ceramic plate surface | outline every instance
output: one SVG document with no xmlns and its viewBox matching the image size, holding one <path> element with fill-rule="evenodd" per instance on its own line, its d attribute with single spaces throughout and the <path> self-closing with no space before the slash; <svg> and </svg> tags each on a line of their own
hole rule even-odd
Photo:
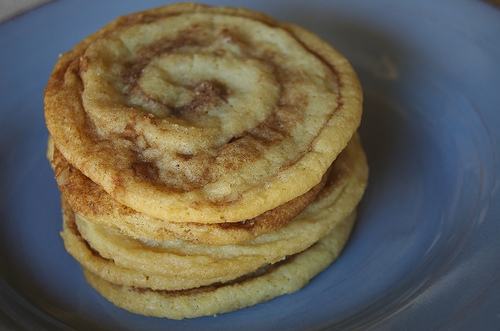
<svg viewBox="0 0 500 331">
<path fill-rule="evenodd" d="M 340 258 L 298 293 L 283 296 L 260 305 L 213 317 L 176 321 L 138 316 L 114 307 L 86 284 L 78 264 L 65 252 L 59 233 L 62 224 L 58 191 L 45 155 L 47 136 L 43 115 L 43 91 L 57 57 L 82 39 L 119 15 L 162 5 L 169 1 L 110 1 L 58 0 L 0 25 L 0 324 L 6 330 L 166 330 L 319 330 L 323 329 L 462 330 L 494 330 L 500 325 L 500 201 L 499 197 L 500 89 L 500 9 L 481 1 L 401 1 L 397 0 L 275 1 L 206 1 L 212 4 L 230 4 L 262 11 L 280 20 L 299 24 L 318 34 L 344 54 L 354 66 L 363 85 L 365 97 L 363 122 L 360 130 L 371 168 L 369 187 L 360 206 L 359 220 L 352 237 Z"/>
</svg>

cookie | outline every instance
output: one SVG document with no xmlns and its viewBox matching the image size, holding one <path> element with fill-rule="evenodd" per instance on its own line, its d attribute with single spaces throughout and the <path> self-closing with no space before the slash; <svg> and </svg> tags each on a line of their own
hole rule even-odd
<svg viewBox="0 0 500 331">
<path fill-rule="evenodd" d="M 325 184 L 329 172 L 325 173 L 320 183 L 304 194 L 285 203 L 252 219 L 244 220 L 239 222 L 206 224 L 193 222 L 169 222 L 149 217 L 117 202 L 98 185 L 93 182 L 69 163 L 53 145 L 53 140 L 49 139 L 47 155 L 54 170 L 58 186 L 65 198 L 74 210 L 82 217 L 95 223 L 119 229 L 127 235 L 137 239 L 162 240 L 179 238 L 197 243 L 204 243 L 214 245 L 226 245 L 244 242 L 283 226 L 301 212 L 315 197 Z M 345 168 L 341 163 L 347 162 L 346 157 L 339 157 L 336 161 L 332 171 Z"/>
<path fill-rule="evenodd" d="M 282 295 L 296 292 L 309 283 L 311 279 L 326 268 L 337 258 L 348 239 L 355 221 L 355 217 L 349 217 L 335 227 L 334 231 L 303 252 L 294 255 L 256 275 L 249 275 L 234 282 L 224 283 L 218 283 L 195 289 L 179 291 L 165 291 L 119 285 L 109 282 L 84 268 L 85 278 L 99 293 L 117 306 L 138 314 L 173 319 L 195 318 L 203 316 L 221 314 L 261 303 Z"/>
<path fill-rule="evenodd" d="M 360 85 L 352 68 L 344 57 L 315 35 L 297 26 L 278 22 L 262 14 L 243 9 L 183 3 L 154 9 L 121 17 L 85 39 L 58 60 L 45 91 L 45 118 L 56 147 L 69 162 L 119 202 L 147 216 L 171 222 L 224 223 L 251 219 L 306 193 L 319 183 L 332 162 L 345 147 L 360 123 L 362 96 Z"/>
</svg>

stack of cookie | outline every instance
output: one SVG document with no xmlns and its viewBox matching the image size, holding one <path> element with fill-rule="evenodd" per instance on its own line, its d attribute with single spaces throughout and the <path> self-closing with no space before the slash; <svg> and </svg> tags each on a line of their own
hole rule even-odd
<svg viewBox="0 0 500 331">
<path fill-rule="evenodd" d="M 117 306 L 140 314 L 178 319 L 223 313 L 259 303 L 280 295 L 297 291 L 336 258 L 347 240 L 355 220 L 355 210 L 365 190 L 368 172 L 365 157 L 356 131 L 361 119 L 362 92 L 354 71 L 341 55 L 316 36 L 297 26 L 278 22 L 262 14 L 243 9 L 182 3 L 121 17 L 85 39 L 59 59 L 47 85 L 45 96 L 45 117 L 50 134 L 48 154 L 62 196 L 63 216 L 63 237 L 66 249 L 82 266 L 87 282 Z"/>
</svg>

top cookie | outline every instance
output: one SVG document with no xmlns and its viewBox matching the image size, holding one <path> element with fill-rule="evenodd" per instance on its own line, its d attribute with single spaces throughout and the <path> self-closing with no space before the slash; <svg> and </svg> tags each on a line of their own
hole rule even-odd
<svg viewBox="0 0 500 331">
<path fill-rule="evenodd" d="M 191 222 L 208 223 L 237 222 L 255 217 L 305 193 L 318 183 L 327 169 L 355 132 L 361 119 L 362 92 L 355 74 L 345 58 L 316 36 L 297 26 L 278 22 L 262 14 L 243 9 L 216 7 L 185 3 L 163 7 L 119 18 L 84 40 L 58 60 L 45 92 L 45 114 L 47 126 L 57 148 L 67 160 L 121 203 L 149 216 L 173 222 Z"/>
</svg>

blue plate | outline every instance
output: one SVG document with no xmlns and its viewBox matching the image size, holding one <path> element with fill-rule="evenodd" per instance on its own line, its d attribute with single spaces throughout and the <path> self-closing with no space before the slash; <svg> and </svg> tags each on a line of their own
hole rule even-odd
<svg viewBox="0 0 500 331">
<path fill-rule="evenodd" d="M 83 38 L 119 15 L 164 4 L 170 1 L 64 1 L 60 0 L 41 7 L 0 25 L 0 322 L 4 329 L 53 330 L 64 329 L 119 330 L 216 330 L 395 329 L 440 329 L 491 330 L 500 327 L 500 202 L 499 198 L 500 88 L 500 9 L 482 1 L 369 1 L 210 1 L 206 3 L 243 6 L 268 13 L 280 20 L 297 23 L 315 32 L 340 50 L 357 70 L 365 92 L 365 110 L 361 133 L 371 168 L 370 184 L 360 207 L 359 221 L 352 237 L 339 260 L 300 291 L 256 306 L 219 316 L 180 321 L 143 317 L 118 309 L 97 294 L 83 279 L 80 267 L 65 251 L 60 237 L 61 221 L 59 194 L 45 155 L 47 135 L 43 115 L 43 90 L 58 54 L 67 51 Z"/>
</svg>

